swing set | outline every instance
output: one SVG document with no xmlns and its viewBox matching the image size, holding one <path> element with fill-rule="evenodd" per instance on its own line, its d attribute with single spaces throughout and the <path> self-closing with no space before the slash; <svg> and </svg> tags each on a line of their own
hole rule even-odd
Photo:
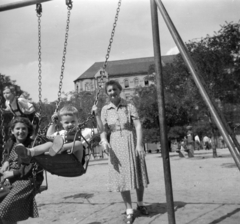
<svg viewBox="0 0 240 224">
<path fill-rule="evenodd" d="M 233 132 L 232 132 L 224 118 L 218 110 L 213 101 L 210 97 L 202 82 L 201 76 L 199 72 L 195 67 L 194 63 L 187 50 L 186 47 L 165 8 L 161 0 L 150 0 L 151 8 L 152 31 L 155 65 L 156 73 L 158 106 L 159 118 L 160 134 L 162 150 L 162 154 L 164 171 L 167 206 L 168 218 L 169 224 L 175 224 L 175 215 L 173 199 L 172 184 L 170 167 L 170 163 L 166 126 L 165 113 L 164 88 L 162 70 L 160 44 L 158 18 L 158 9 L 161 14 L 185 62 L 199 91 L 211 114 L 220 132 L 224 139 L 235 162 L 240 171 L 240 147 Z M 26 6 L 35 4 L 38 2 L 52 1 L 50 0 L 26 0 L 25 2 L 9 4 L 0 8 L 0 12 L 3 11 Z M 102 83 L 105 69 L 106 68 L 112 43 L 117 19 L 120 8 L 121 1 L 119 0 L 118 7 L 113 28 L 105 62 L 103 66 L 103 72 L 101 78 Z M 56 109 L 58 109 L 60 100 L 62 80 L 65 60 L 66 51 L 64 51 L 62 71 L 60 79 L 60 85 L 58 97 L 58 101 Z M 41 163 L 41 161 L 48 160 L 48 156 L 42 155 L 39 160 L 38 163 L 43 166 L 51 161 Z M 82 168 L 82 172 L 72 176 L 78 176 L 87 171 L 82 167 L 80 163 L 78 167 Z M 39 70 L 41 74 L 41 53 L 39 55 Z M 39 102 L 41 102 L 41 85 L 39 85 Z M 97 104 L 99 92 L 98 92 L 95 103 Z M 59 158 L 63 155 L 59 154 L 55 159 Z M 49 170 L 54 170 L 59 168 L 49 168 Z M 41 75 L 39 76 L 40 84 L 41 82 Z M 39 46 L 39 50 L 41 50 L 41 43 Z M 92 119 L 90 115 L 87 119 Z M 53 165 L 57 163 L 55 160 Z M 64 160 L 66 159 L 64 154 Z M 72 174 L 66 174 L 67 176 Z M 79 129 L 81 129 L 81 124 Z"/>
<path fill-rule="evenodd" d="M 41 186 L 40 191 L 41 192 L 48 189 L 47 172 L 56 175 L 66 177 L 77 177 L 82 175 L 86 173 L 91 155 L 94 154 L 90 143 L 82 136 L 81 132 L 88 122 L 94 120 L 94 114 L 89 113 L 89 115 L 86 120 L 78 125 L 74 138 L 73 143 L 75 143 L 76 136 L 79 134 L 81 138 L 87 143 L 87 149 L 84 150 L 84 155 L 83 162 L 79 161 L 72 152 L 72 149 L 70 153 L 65 153 L 58 154 L 53 157 L 47 154 L 39 155 L 31 159 L 35 162 L 35 167 L 33 171 L 34 178 L 36 175 L 36 170 L 38 170 L 39 166 L 43 168 L 45 172 L 45 176 L 46 186 Z M 38 79 L 39 105 L 40 123 L 42 119 L 42 60 L 41 55 L 42 51 L 41 44 L 41 25 L 42 7 L 41 3 L 36 3 L 36 13 L 38 20 Z M 55 112 L 58 112 L 61 101 L 61 96 L 63 81 L 65 66 L 67 49 L 68 39 L 68 34 L 69 30 L 70 22 L 71 11 L 73 7 L 72 0 L 66 0 L 67 10 L 67 17 L 65 37 L 63 52 L 61 69 L 59 85 L 58 94 L 56 105 Z M 95 99 L 94 104 L 97 105 L 100 93 L 104 86 L 104 78 L 107 78 L 106 71 L 107 63 L 109 58 L 112 44 L 121 4 L 121 0 L 119 0 L 117 9 L 110 38 L 106 56 L 105 55 L 105 60 L 101 69 L 100 79 L 98 81 L 98 87 Z M 43 137 L 41 133 L 44 133 L 45 131 L 39 129 L 36 137 L 33 143 L 33 147 L 37 141 L 43 141 Z M 3 124 L 4 122 L 2 114 L 1 116 L 1 123 L 3 139 L 5 138 L 4 128 Z M 5 141 L 2 147 L 4 148 Z"/>
</svg>

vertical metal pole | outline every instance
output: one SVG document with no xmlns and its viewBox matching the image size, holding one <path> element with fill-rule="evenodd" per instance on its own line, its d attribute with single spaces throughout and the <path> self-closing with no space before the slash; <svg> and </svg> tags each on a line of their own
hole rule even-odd
<svg viewBox="0 0 240 224">
<path fill-rule="evenodd" d="M 173 193 L 172 188 L 171 171 L 170 166 L 169 151 L 167 134 L 166 130 L 165 111 L 164 88 L 162 70 L 161 56 L 160 45 L 159 31 L 157 10 L 157 6 L 154 0 L 151 0 L 151 11 L 152 25 L 153 43 L 155 63 L 156 72 L 157 90 L 158 107 L 159 115 L 160 134 L 161 142 L 161 146 L 163 162 L 164 173 L 165 187 L 167 203 L 167 208 L 169 224 L 175 224 L 175 215 L 174 210 Z"/>
<path fill-rule="evenodd" d="M 223 122 L 221 121 L 220 116 L 216 107 L 210 98 L 202 83 L 200 74 L 198 74 L 194 64 L 191 58 L 188 53 L 186 48 L 180 36 L 177 31 L 166 10 L 161 0 L 155 0 L 156 3 L 170 32 L 182 56 L 192 75 L 194 81 L 199 90 L 201 95 L 202 95 L 203 99 L 208 107 L 215 122 L 218 128 L 227 144 L 231 154 L 239 170 L 240 170 L 240 160 L 239 153 L 236 148 L 232 139 L 226 129 Z"/>
</svg>

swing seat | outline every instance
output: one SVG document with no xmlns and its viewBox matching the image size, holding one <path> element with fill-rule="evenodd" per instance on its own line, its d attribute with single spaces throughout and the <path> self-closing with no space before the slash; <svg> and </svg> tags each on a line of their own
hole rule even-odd
<svg viewBox="0 0 240 224">
<path fill-rule="evenodd" d="M 77 177 L 82 175 L 85 174 L 88 166 L 89 160 L 90 159 L 89 152 L 85 152 L 90 150 L 85 148 L 84 148 L 83 153 L 83 161 L 81 162 L 76 158 L 74 154 L 69 154 L 66 152 L 61 153 L 54 156 L 50 156 L 49 154 L 44 154 L 36 156 L 31 159 L 35 161 L 35 162 L 45 170 L 50 173 L 56 175 L 64 177 Z M 38 135 L 35 140 L 32 146 L 33 146 L 45 143 L 45 142 L 50 140 L 45 137 L 47 136 Z"/>
<path fill-rule="evenodd" d="M 58 154 L 54 156 L 46 155 L 40 155 L 33 158 L 41 167 L 50 173 L 56 175 L 66 177 L 75 177 L 80 176 L 86 173 L 86 169 L 83 166 L 81 162 L 79 162 L 77 158 L 72 154 L 62 153 L 63 154 Z"/>
</svg>

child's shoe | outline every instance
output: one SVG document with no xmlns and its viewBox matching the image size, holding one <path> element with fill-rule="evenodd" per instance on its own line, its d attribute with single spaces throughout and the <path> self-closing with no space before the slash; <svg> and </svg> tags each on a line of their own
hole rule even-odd
<svg viewBox="0 0 240 224">
<path fill-rule="evenodd" d="M 126 224 L 133 224 L 134 220 L 134 215 L 132 214 L 127 214 L 126 217 Z"/>
<path fill-rule="evenodd" d="M 31 160 L 32 157 L 31 156 L 30 150 L 26 148 L 23 144 L 19 143 L 21 144 L 17 144 L 15 147 L 15 151 L 19 157 L 22 163 L 29 164 Z"/>
<path fill-rule="evenodd" d="M 54 138 L 52 147 L 49 149 L 49 152 L 50 156 L 54 156 L 58 153 L 59 153 L 62 148 L 62 147 L 64 143 L 63 139 L 60 135 L 56 135 Z"/>
</svg>

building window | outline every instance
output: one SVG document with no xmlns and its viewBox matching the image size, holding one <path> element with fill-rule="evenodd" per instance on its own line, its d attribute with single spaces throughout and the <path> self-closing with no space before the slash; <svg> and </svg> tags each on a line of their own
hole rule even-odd
<svg viewBox="0 0 240 224">
<path fill-rule="evenodd" d="M 85 91 L 89 91 L 90 89 L 89 83 L 85 83 Z"/>
<path fill-rule="evenodd" d="M 134 82 L 135 87 L 139 86 L 139 80 L 140 79 L 136 78 L 135 77 Z"/>
<path fill-rule="evenodd" d="M 129 81 L 130 80 L 126 79 L 125 78 L 124 83 L 125 88 L 129 88 Z"/>
<path fill-rule="evenodd" d="M 77 84 L 76 86 L 76 91 L 78 94 L 79 90 L 78 88 L 79 88 Z"/>
<path fill-rule="evenodd" d="M 145 77 L 144 82 L 145 86 L 149 86 L 149 81 L 147 77 Z"/>
</svg>

